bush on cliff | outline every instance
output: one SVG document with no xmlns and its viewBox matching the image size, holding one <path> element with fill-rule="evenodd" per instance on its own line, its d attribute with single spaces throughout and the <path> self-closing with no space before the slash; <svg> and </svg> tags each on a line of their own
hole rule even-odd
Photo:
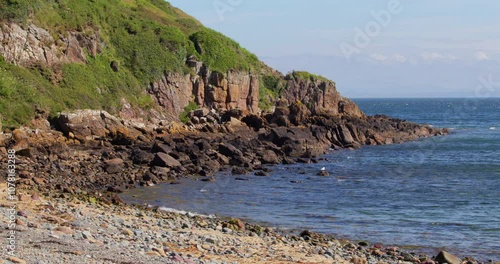
<svg viewBox="0 0 500 264">
<path fill-rule="evenodd" d="M 292 71 L 291 73 L 287 74 L 286 79 L 291 79 L 309 81 L 313 81 L 313 82 L 317 80 L 328 82 L 332 82 L 332 81 L 322 76 L 313 74 L 305 71 Z"/>
</svg>

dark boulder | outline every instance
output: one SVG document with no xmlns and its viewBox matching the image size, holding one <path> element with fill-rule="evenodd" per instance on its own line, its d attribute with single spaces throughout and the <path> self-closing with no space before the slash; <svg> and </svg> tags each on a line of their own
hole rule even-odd
<svg viewBox="0 0 500 264">
<path fill-rule="evenodd" d="M 443 263 L 454 264 L 459 264 L 461 263 L 461 259 L 445 251 L 442 251 L 438 253 L 439 254 L 435 257 L 435 261 L 441 264 Z"/>
<path fill-rule="evenodd" d="M 131 155 L 131 159 L 134 164 L 139 165 L 144 164 L 148 164 L 153 160 L 154 156 L 154 154 L 150 153 L 147 152 L 139 149 L 136 149 L 132 151 Z"/>
<path fill-rule="evenodd" d="M 232 174 L 235 175 L 244 175 L 248 173 L 248 170 L 246 168 L 240 167 L 233 167 L 232 170 Z"/>
<path fill-rule="evenodd" d="M 242 157 L 243 155 L 243 153 L 237 148 L 233 145 L 229 143 L 221 143 L 219 146 L 219 153 L 220 153 L 225 156 L 232 158 Z"/>
<path fill-rule="evenodd" d="M 151 164 L 153 166 L 165 167 L 172 168 L 180 167 L 182 166 L 180 162 L 171 156 L 165 153 L 160 152 L 156 154 Z"/>
</svg>

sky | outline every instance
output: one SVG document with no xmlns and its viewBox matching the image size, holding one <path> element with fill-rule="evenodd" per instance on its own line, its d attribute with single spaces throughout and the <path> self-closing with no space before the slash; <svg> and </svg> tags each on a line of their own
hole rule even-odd
<svg viewBox="0 0 500 264">
<path fill-rule="evenodd" d="M 202 1 L 186 0 L 171 0 L 170 3 L 198 19 L 206 26 L 216 30 L 234 39 L 270 66 L 284 73 L 294 70 L 303 70 L 318 74 L 336 81 L 338 90 L 344 95 L 352 98 L 396 97 L 500 97 L 500 1 L 496 0 L 394 0 L 356 1 L 322 0 L 307 1 L 303 0 L 209 0 Z"/>
</svg>

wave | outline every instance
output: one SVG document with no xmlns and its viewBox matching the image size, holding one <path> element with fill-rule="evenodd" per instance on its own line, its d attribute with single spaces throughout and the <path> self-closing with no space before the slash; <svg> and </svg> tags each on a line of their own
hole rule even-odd
<svg viewBox="0 0 500 264">
<path fill-rule="evenodd" d="M 163 206 L 160 206 L 158 209 L 165 212 L 178 214 L 183 215 L 185 215 L 192 218 L 197 216 L 199 217 L 212 219 L 215 218 L 215 215 L 211 214 L 212 215 L 206 215 L 195 213 L 190 212 L 182 210 L 180 210 Z"/>
<path fill-rule="evenodd" d="M 496 127 L 491 127 L 488 129 L 492 130 L 496 130 Z"/>
</svg>

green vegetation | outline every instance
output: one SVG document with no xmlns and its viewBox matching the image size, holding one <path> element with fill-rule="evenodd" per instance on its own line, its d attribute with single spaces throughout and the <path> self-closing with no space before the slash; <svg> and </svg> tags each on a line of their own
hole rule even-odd
<svg viewBox="0 0 500 264">
<path fill-rule="evenodd" d="M 15 22 L 21 22 L 25 21 L 34 10 L 38 8 L 38 0 L 2 0 L 0 3 L 0 17 L 7 20 Z"/>
<path fill-rule="evenodd" d="M 86 36 L 100 36 L 102 52 L 94 57 L 87 53 L 87 64 L 70 63 L 51 68 L 39 66 L 28 69 L 19 67 L 0 61 L 0 110 L 2 122 L 5 126 L 15 126 L 25 124 L 33 116 L 35 106 L 43 107 L 53 113 L 68 109 L 86 108 L 105 109 L 112 113 L 119 110 L 121 97 L 135 106 L 150 108 L 154 106 L 152 99 L 145 93 L 145 89 L 150 82 L 159 78 L 165 71 L 191 73 L 185 64 L 186 57 L 193 56 L 202 61 L 213 70 L 225 74 L 230 69 L 258 72 L 260 65 L 258 58 L 232 40 L 217 32 L 204 27 L 196 20 L 163 0 L 2 0 L 0 4 L 0 22 L 11 21 L 26 26 L 29 21 L 47 30 L 57 42 L 67 37 L 70 32 L 79 32 Z M 113 71 L 110 66 L 113 62 L 121 66 L 118 71 Z"/>
<path fill-rule="evenodd" d="M 332 82 L 332 81 L 322 76 L 309 73 L 310 72 L 302 71 L 294 71 L 290 73 L 287 76 L 288 79 L 292 78 L 298 80 L 307 80 L 314 81 L 318 80 L 328 82 Z"/>
<path fill-rule="evenodd" d="M 269 111 L 274 105 L 274 103 L 283 89 L 286 87 L 286 84 L 282 78 L 277 76 L 269 75 L 263 75 L 260 77 L 259 88 L 259 108 L 265 111 Z"/>
<path fill-rule="evenodd" d="M 187 116 L 189 112 L 199 109 L 199 106 L 194 102 L 190 102 L 184 109 L 184 110 L 180 115 L 180 121 L 184 123 L 187 123 L 189 120 L 188 116 Z"/>
<path fill-rule="evenodd" d="M 43 108 L 50 106 L 54 109 L 62 109 L 60 103 L 53 99 L 52 96 L 57 96 L 60 92 L 48 81 L 42 77 L 40 73 L 32 71 L 6 63 L 3 59 L 0 59 L 0 120 L 5 127 L 13 127 L 27 122 L 32 117 L 35 107 Z"/>
<path fill-rule="evenodd" d="M 252 71 L 258 68 L 260 64 L 260 62 L 257 57 L 246 50 L 240 47 L 240 45 L 234 41 L 215 31 L 207 28 L 205 28 L 191 35 L 190 39 L 194 44 L 197 52 L 200 56 L 200 59 L 206 63 L 212 70 L 222 73 L 226 73 L 230 69 Z"/>
</svg>

